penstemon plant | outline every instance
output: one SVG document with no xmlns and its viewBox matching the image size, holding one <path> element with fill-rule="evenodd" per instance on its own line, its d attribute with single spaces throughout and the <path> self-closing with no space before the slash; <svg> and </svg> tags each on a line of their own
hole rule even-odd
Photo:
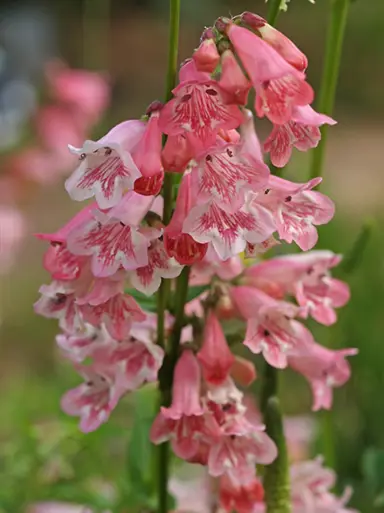
<svg viewBox="0 0 384 513">
<path fill-rule="evenodd" d="M 170 0 L 170 44 L 165 103 L 152 102 L 141 119 L 122 122 L 97 141 L 86 140 L 81 148 L 69 147 L 80 161 L 65 187 L 73 201 L 95 198 L 57 232 L 39 236 L 50 243 L 43 262 L 53 281 L 41 287 L 35 311 L 43 316 L 58 319 L 62 332 L 55 338 L 64 356 L 72 362 L 75 370 L 84 378 L 84 383 L 63 395 L 62 406 L 66 413 L 80 417 L 80 430 L 90 433 L 106 422 L 121 398 L 150 382 L 158 383 L 160 406 L 149 435 L 157 449 L 158 513 L 169 512 L 168 492 L 175 494 L 177 511 L 235 511 L 241 513 L 348 513 L 349 488 L 341 498 L 332 493 L 335 477 L 319 458 L 289 465 L 278 393 L 278 370 L 289 367 L 303 375 L 312 387 L 314 411 L 331 408 L 333 388 L 344 385 L 351 373 L 346 357 L 356 354 L 356 349 L 331 350 L 317 343 L 303 321 L 309 317 L 327 327 L 336 322 L 336 310 L 350 300 L 348 284 L 330 276 L 342 258 L 331 251 L 313 250 L 318 238 L 316 226 L 328 223 L 334 215 L 334 203 L 315 189 L 322 181 L 319 175 L 304 183 L 293 183 L 270 171 L 287 165 L 294 148 L 303 151 L 316 147 L 321 156 L 313 165 L 320 172 L 323 149 L 319 126 L 335 124 L 328 111 L 321 115 L 311 107 L 315 94 L 306 80 L 307 57 L 283 34 L 274 27 L 281 2 L 271 2 L 269 22 L 248 11 L 231 19 L 221 18 L 204 30 L 199 46 L 177 71 L 180 0 Z M 187 495 L 171 476 L 171 451 L 179 458 L 202 468 L 201 480 L 188 483 Z M 253 355 L 261 355 L 265 363 L 259 407 L 243 392 L 256 378 Z M 254 108 L 257 118 L 265 117 L 274 125 L 263 146 L 258 140 L 252 112 L 247 107 L 250 89 L 256 91 Z M 334 69 L 327 105 L 331 108 L 340 53 L 328 52 L 327 70 Z M 304 253 L 267 257 L 281 243 L 295 243 Z M 249 350 L 248 357 L 237 355 L 233 348 L 238 340 Z M 264 162 L 263 153 L 269 153 L 271 167 Z M 150 297 L 157 295 L 156 310 Z"/>
</svg>

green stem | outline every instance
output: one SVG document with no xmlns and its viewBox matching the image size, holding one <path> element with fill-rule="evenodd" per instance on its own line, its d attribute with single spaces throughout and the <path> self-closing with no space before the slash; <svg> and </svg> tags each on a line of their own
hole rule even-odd
<svg viewBox="0 0 384 513">
<path fill-rule="evenodd" d="M 176 85 L 178 68 L 178 51 L 180 16 L 180 0 L 170 0 L 168 63 L 166 80 L 165 101 L 169 101 L 172 96 L 172 91 Z M 158 447 L 158 482 L 158 513 L 168 513 L 168 490 L 169 468 L 169 443 L 164 443 Z M 161 397 L 161 404 L 165 406 L 169 405 L 171 401 L 171 391 L 173 371 L 173 359 L 179 344 L 179 338 L 176 343 L 175 332 L 178 320 L 176 315 L 175 324 L 173 329 L 170 352 L 165 357 L 163 366 L 159 374 L 159 385 Z M 157 310 L 158 316 L 157 337 L 157 341 L 160 346 L 165 348 L 165 313 L 167 306 L 170 289 L 170 285 L 167 280 L 162 279 L 158 295 L 158 306 Z M 166 226 L 171 220 L 173 204 L 173 176 L 167 172 L 164 179 L 163 190 L 164 205 L 163 216 L 163 222 Z M 179 282 L 185 274 L 184 269 L 177 282 L 176 296 L 180 287 Z M 186 299 L 186 292 L 185 297 L 182 307 L 184 313 L 184 307 Z M 186 286 L 188 290 L 188 275 L 187 273 Z"/>
<path fill-rule="evenodd" d="M 350 250 L 346 255 L 342 263 L 341 264 L 340 268 L 344 275 L 348 275 L 352 274 L 359 265 L 362 259 L 367 245 L 371 237 L 374 225 L 374 221 L 371 219 L 366 219 L 362 225 L 358 234 Z"/>
<path fill-rule="evenodd" d="M 261 406 L 268 435 L 274 440 L 278 450 L 278 454 L 273 463 L 265 467 L 264 482 L 266 509 L 267 513 L 291 513 L 291 507 L 290 489 L 289 474 L 289 463 L 283 425 L 283 418 L 278 397 L 278 371 L 265 362 L 263 385 L 261 397 Z"/>
<path fill-rule="evenodd" d="M 277 20 L 280 11 L 281 1 L 282 0 L 269 0 L 269 7 L 267 16 L 267 20 L 270 25 L 274 26 Z"/>
<path fill-rule="evenodd" d="M 330 19 L 326 43 L 324 68 L 317 107 L 320 112 L 331 116 L 333 111 L 341 58 L 350 0 L 330 0 L 331 6 Z M 318 146 L 312 151 L 312 161 L 310 171 L 311 178 L 317 177 L 322 175 L 327 141 L 328 129 L 328 125 L 324 125 L 321 129 L 321 140 Z"/>
</svg>

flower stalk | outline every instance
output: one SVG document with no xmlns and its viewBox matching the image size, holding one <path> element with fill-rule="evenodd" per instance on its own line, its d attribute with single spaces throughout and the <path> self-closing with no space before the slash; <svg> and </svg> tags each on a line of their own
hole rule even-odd
<svg viewBox="0 0 384 513">
<path fill-rule="evenodd" d="M 160 401 L 162 406 L 169 406 L 171 401 L 171 391 L 173 372 L 177 357 L 188 286 L 189 268 L 185 268 L 177 281 L 176 298 L 176 304 L 178 308 L 172 333 L 171 342 L 168 355 L 166 354 L 162 370 L 159 374 Z M 180 0 L 170 0 L 169 37 L 168 64 L 167 68 L 165 100 L 169 101 L 172 96 L 172 90 L 175 86 L 177 78 L 179 29 L 180 21 Z M 158 513 L 168 513 L 168 503 L 169 458 L 170 454 L 169 442 L 161 444 L 158 448 Z M 163 279 L 158 294 L 158 308 L 157 343 L 165 349 L 165 315 L 170 289 L 168 281 Z M 173 175 L 166 172 L 163 187 L 163 197 L 164 201 L 163 220 L 164 225 L 168 225 L 172 215 L 173 187 Z M 162 141 L 165 143 L 165 136 Z"/>
<path fill-rule="evenodd" d="M 343 45 L 348 14 L 349 10 L 350 0 L 330 0 L 330 19 L 328 27 L 328 33 L 326 41 L 324 69 L 322 79 L 318 102 L 318 109 L 325 114 L 332 115 L 334 105 L 339 73 Z M 310 170 L 310 177 L 314 178 L 322 175 L 327 143 L 328 128 L 327 123 L 320 128 L 322 139 L 312 153 L 312 160 Z"/>
</svg>

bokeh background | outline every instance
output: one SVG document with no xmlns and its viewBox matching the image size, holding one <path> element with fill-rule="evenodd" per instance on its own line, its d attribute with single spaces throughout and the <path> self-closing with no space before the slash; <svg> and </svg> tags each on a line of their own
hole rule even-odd
<svg viewBox="0 0 384 513">
<path fill-rule="evenodd" d="M 78 382 L 70 367 L 61 361 L 55 348 L 56 323 L 34 315 L 32 306 L 38 295 L 38 287 L 49 280 L 40 263 L 46 245 L 33 238 L 33 232 L 54 231 L 79 208 L 65 194 L 63 183 L 67 171 L 53 177 L 47 172 L 38 179 L 22 180 L 22 190 L 14 194 L 8 178 L 15 172 L 10 156 L 22 152 L 36 137 L 33 121 L 41 105 L 47 101 L 44 74 L 48 62 L 60 58 L 71 67 L 102 71 L 107 74 L 111 89 L 111 103 L 100 121 L 94 125 L 89 136 L 98 137 L 116 122 L 140 116 L 151 101 L 163 97 L 167 44 L 167 0 L 1 0 L 0 8 L 0 204 L 16 207 L 23 217 L 24 234 L 14 245 L 10 258 L 4 256 L 6 247 L 0 248 L 0 512 L 7 513 L 25 511 L 28 504 L 40 500 L 52 499 L 90 504 L 97 508 L 107 507 L 114 499 L 117 488 L 128 497 L 134 487 L 139 498 L 142 483 L 135 481 L 144 462 L 149 459 L 144 430 L 132 429 L 132 407 L 138 409 L 145 427 L 151 414 L 150 397 L 127 398 L 109 423 L 90 436 L 79 433 L 76 420 L 65 417 L 60 411 L 59 400 L 64 391 Z M 331 328 L 316 328 L 317 340 L 332 347 L 357 347 L 361 353 L 351 360 L 353 375 L 349 383 L 335 393 L 334 412 L 328 426 L 330 453 L 339 476 L 339 490 L 349 483 L 355 490 L 352 504 L 363 513 L 384 511 L 384 245 L 382 234 L 384 181 L 383 157 L 384 131 L 384 4 L 383 0 L 357 0 L 351 3 L 336 103 L 335 117 L 340 122 L 330 132 L 323 188 L 336 202 L 337 212 L 333 222 L 320 229 L 319 247 L 349 254 L 354 246 L 359 255 L 354 270 L 346 277 L 352 288 L 352 301 L 340 312 L 339 323 Z M 329 1 L 319 0 L 313 6 L 306 0 L 291 0 L 289 12 L 280 16 L 279 26 L 309 57 L 309 80 L 317 90 L 321 74 Z M 266 6 L 262 0 L 182 0 L 182 25 L 180 43 L 180 60 L 186 58 L 197 44 L 202 29 L 220 15 L 237 14 L 247 9 L 266 15 Z M 283 407 L 289 415 L 306 414 L 310 411 L 310 395 L 305 381 L 288 373 L 285 378 Z M 308 155 L 295 154 L 286 175 L 304 182 L 308 172 Z M 324 419 L 320 413 L 312 416 L 317 427 L 311 451 L 314 455 L 322 451 Z M 353 246 L 363 224 L 370 225 L 369 237 L 360 244 Z M 139 509 L 140 498 L 130 500 L 128 511 Z M 1 221 L 2 241 L 9 226 Z M 31 163 L 25 158 L 26 173 Z M 261 135 L 266 128 L 260 122 Z"/>
</svg>

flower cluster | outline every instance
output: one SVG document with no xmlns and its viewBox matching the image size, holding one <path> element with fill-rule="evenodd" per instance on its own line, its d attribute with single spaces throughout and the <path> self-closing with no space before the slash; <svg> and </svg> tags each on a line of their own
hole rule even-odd
<svg viewBox="0 0 384 513">
<path fill-rule="evenodd" d="M 314 395 L 313 410 L 332 407 L 332 389 L 345 384 L 351 372 L 345 357 L 356 353 L 356 349 L 330 350 L 319 345 L 301 321 L 310 316 L 326 326 L 336 322 L 335 310 L 349 300 L 349 286 L 329 275 L 341 258 L 329 251 L 310 251 L 318 241 L 316 226 L 328 223 L 334 215 L 333 201 L 314 189 L 321 181 L 320 177 L 300 184 L 272 175 L 262 156 L 267 151 L 276 166 L 286 165 L 294 147 L 302 151 L 316 146 L 320 138 L 319 125 L 335 121 L 312 110 L 313 90 L 306 80 L 307 58 L 289 39 L 256 15 L 247 12 L 231 20 L 223 18 L 204 31 L 200 45 L 179 70 L 179 83 L 166 105 L 154 101 L 140 120 L 123 121 L 97 141 L 86 140 L 80 147 L 69 146 L 79 165 L 66 182 L 67 193 L 76 201 L 92 199 L 77 215 L 55 233 L 38 235 L 50 243 L 43 262 L 53 281 L 40 289 L 41 297 L 34 307 L 39 314 L 58 319 L 62 333 L 55 339 L 63 355 L 68 358 L 85 382 L 64 395 L 62 405 L 67 414 L 79 416 L 82 431 L 91 431 L 107 420 L 121 397 L 146 383 L 157 381 L 160 369 L 173 373 L 172 404 L 162 407 L 154 421 L 150 437 L 156 445 L 169 439 L 177 457 L 206 466 L 211 477 L 220 479 L 220 497 L 225 511 L 252 512 L 259 502 L 263 511 L 261 483 L 256 476 L 256 464 L 270 464 L 277 456 L 277 447 L 249 408 L 239 387 L 247 387 L 257 376 L 252 362 L 234 355 L 226 337 L 222 320 L 236 320 L 244 327 L 242 343 L 277 369 L 291 367 L 308 379 Z M 163 279 L 177 279 L 185 266 L 191 266 L 191 284 L 207 286 L 204 293 L 186 304 L 181 342 L 173 370 L 169 365 L 163 344 L 157 345 L 157 316 L 140 308 L 137 292 L 150 296 L 160 288 Z M 343 511 L 314 477 L 303 499 L 301 484 L 292 499 L 297 511 Z M 245 267 L 239 254 L 254 258 L 281 242 L 295 243 L 306 253 L 272 258 Z M 258 140 L 251 111 L 246 108 L 250 88 L 255 90 L 255 112 L 259 118 L 267 117 L 274 126 L 263 146 Z M 166 172 L 172 173 L 176 203 L 170 221 L 162 213 L 170 210 L 160 194 Z M 166 335 L 173 332 L 175 322 L 172 309 L 166 316 Z M 311 506 L 302 504 L 310 496 Z"/>
</svg>

